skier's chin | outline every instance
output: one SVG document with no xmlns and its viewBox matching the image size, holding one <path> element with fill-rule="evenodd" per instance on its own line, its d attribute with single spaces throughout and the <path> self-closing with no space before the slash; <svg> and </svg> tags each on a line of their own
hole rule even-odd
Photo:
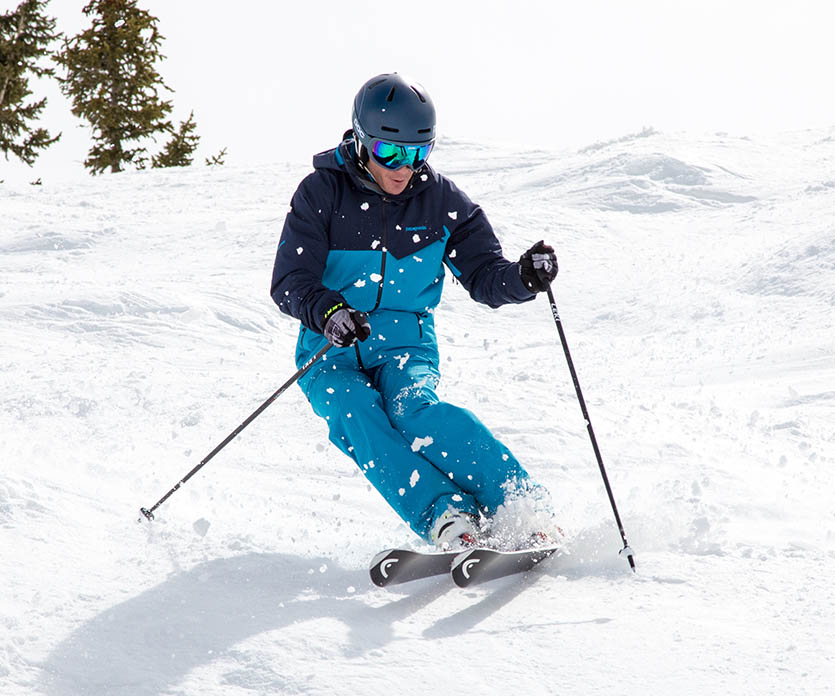
<svg viewBox="0 0 835 696">
<path fill-rule="evenodd" d="M 374 180 L 386 195 L 397 195 L 403 192 L 407 188 L 413 173 L 410 168 L 405 166 L 401 167 L 396 170 L 387 169 L 376 163 L 372 158 L 368 160 L 367 167 Z"/>
<path fill-rule="evenodd" d="M 409 182 L 409 177 L 401 180 L 397 179 L 388 179 L 384 184 L 383 188 L 386 193 L 392 195 L 397 195 L 403 192 L 406 188 Z"/>
</svg>

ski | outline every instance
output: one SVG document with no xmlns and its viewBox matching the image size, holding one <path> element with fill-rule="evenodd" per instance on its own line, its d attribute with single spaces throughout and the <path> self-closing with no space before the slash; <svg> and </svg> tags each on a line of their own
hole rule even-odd
<svg viewBox="0 0 835 696">
<path fill-rule="evenodd" d="M 391 549 L 380 552 L 373 559 L 369 570 L 372 582 L 379 587 L 403 583 L 429 577 L 448 574 L 454 560 L 461 554 L 461 550 L 450 552 L 420 552 L 403 549 Z"/>
<path fill-rule="evenodd" d="M 485 548 L 477 548 L 457 554 L 450 570 L 452 578 L 456 585 L 461 588 L 518 573 L 523 573 L 535 567 L 558 550 L 557 545 L 511 551 L 501 551 Z"/>
</svg>

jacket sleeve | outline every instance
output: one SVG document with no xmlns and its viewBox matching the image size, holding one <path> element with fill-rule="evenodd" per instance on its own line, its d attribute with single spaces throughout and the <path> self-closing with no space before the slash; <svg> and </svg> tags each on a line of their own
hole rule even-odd
<svg viewBox="0 0 835 696">
<path fill-rule="evenodd" d="M 447 181 L 450 190 L 448 198 L 449 216 L 457 221 L 448 241 L 444 261 L 474 300 L 494 308 L 510 303 L 522 303 L 533 299 L 536 295 L 526 288 L 521 280 L 519 263 L 510 261 L 504 257 L 501 246 L 483 210 L 453 184 Z"/>
<path fill-rule="evenodd" d="M 291 200 L 291 208 L 286 217 L 278 247 L 272 276 L 271 295 L 281 311 L 300 320 L 304 326 L 319 333 L 323 332 L 324 316 L 327 310 L 344 299 L 341 294 L 324 286 L 322 280 L 329 249 L 328 223 L 333 207 L 334 186 L 325 173 L 316 171 L 303 180 Z"/>
</svg>

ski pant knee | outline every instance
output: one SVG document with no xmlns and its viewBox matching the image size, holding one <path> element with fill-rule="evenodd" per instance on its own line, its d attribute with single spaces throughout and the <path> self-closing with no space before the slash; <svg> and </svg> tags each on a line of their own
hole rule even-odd
<svg viewBox="0 0 835 696">
<path fill-rule="evenodd" d="M 415 351 L 416 355 L 406 361 L 389 360 L 369 370 L 362 370 L 350 362 L 349 354 L 321 363 L 299 382 L 315 413 L 327 421 L 331 441 L 356 462 L 368 480 L 418 535 L 428 540 L 430 530 L 436 518 L 450 507 L 469 513 L 492 515 L 510 493 L 528 481 L 528 475 L 513 455 L 469 410 L 439 400 L 435 390 L 439 377 L 436 363 Z"/>
<path fill-rule="evenodd" d="M 400 431 L 406 441 L 459 486 L 462 491 L 475 497 L 483 513 L 490 514 L 503 502 L 508 492 L 526 484 L 529 475 L 507 447 L 469 410 L 440 400 L 435 391 L 439 378 L 437 367 L 430 362 L 417 359 L 397 368 L 387 364 L 375 376 L 375 384 L 383 395 L 383 404 L 392 426 Z"/>
<path fill-rule="evenodd" d="M 383 406 L 383 397 L 371 384 L 369 377 L 362 372 L 348 367 L 333 366 L 319 372 L 302 385 L 315 413 L 326 420 L 329 430 L 329 439 L 356 463 L 369 481 L 416 534 L 428 540 L 431 527 L 436 517 L 451 504 L 477 514 L 478 506 L 475 500 L 460 489 L 455 483 L 412 447 L 398 430 L 392 426 Z"/>
</svg>

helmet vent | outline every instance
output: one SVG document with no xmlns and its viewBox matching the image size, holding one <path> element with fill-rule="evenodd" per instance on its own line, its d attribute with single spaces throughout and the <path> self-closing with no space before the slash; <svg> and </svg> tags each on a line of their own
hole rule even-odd
<svg viewBox="0 0 835 696">
<path fill-rule="evenodd" d="M 388 102 L 392 102 L 395 94 L 396 87 L 392 87 L 389 93 L 386 98 L 387 103 Z"/>
<path fill-rule="evenodd" d="M 426 103 L 426 100 L 424 96 L 413 86 L 411 86 L 412 91 L 416 94 L 422 103 Z"/>
<path fill-rule="evenodd" d="M 432 128 L 422 128 L 424 129 L 420 129 L 417 131 L 419 134 L 430 133 L 432 132 Z"/>
<path fill-rule="evenodd" d="M 388 126 L 382 125 L 381 128 L 382 131 L 385 131 L 394 133 L 398 133 L 400 129 L 396 128 L 393 128 Z"/>
</svg>

